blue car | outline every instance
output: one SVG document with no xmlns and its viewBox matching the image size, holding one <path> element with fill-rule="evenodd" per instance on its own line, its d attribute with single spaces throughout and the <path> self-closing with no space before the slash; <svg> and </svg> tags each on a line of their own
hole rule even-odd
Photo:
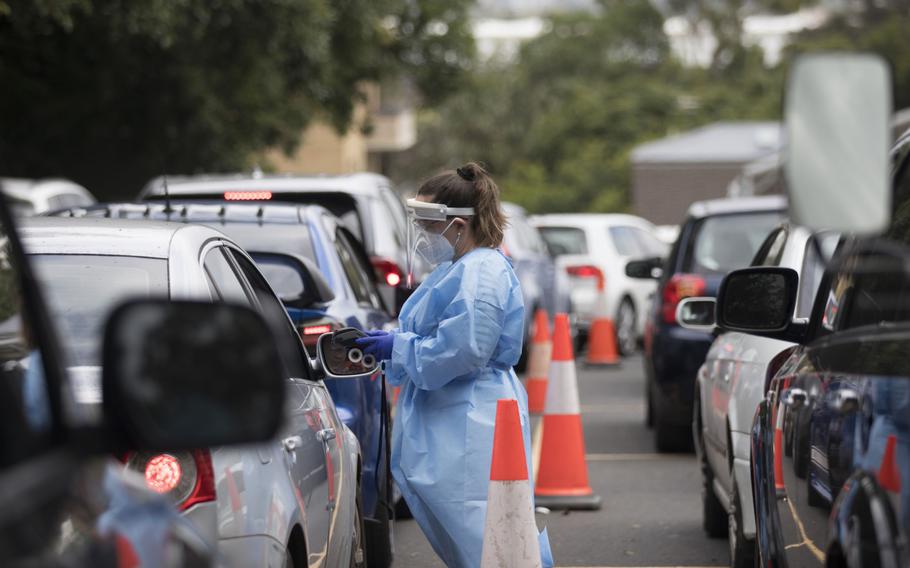
<svg viewBox="0 0 910 568">
<path fill-rule="evenodd" d="M 106 216 L 118 218 L 140 218 L 202 224 L 215 228 L 229 236 L 249 253 L 286 307 L 309 353 L 314 357 L 316 342 L 320 334 L 345 327 L 353 327 L 365 330 L 382 328 L 392 321 L 377 289 L 374 272 L 360 243 L 341 220 L 322 206 L 275 202 L 261 203 L 227 203 L 200 201 L 151 202 L 146 204 L 104 204 L 62 213 L 77 216 Z M 390 420 L 383 401 L 383 386 L 379 375 L 359 380 L 325 381 L 339 416 L 358 438 L 363 456 L 361 493 L 368 565 L 385 567 L 391 565 L 392 549 L 390 530 L 391 478 L 388 467 Z"/>
<path fill-rule="evenodd" d="M 646 424 L 654 428 L 656 449 L 661 452 L 691 451 L 692 447 L 692 423 L 696 374 L 704 361 L 714 338 L 711 333 L 681 328 L 676 321 L 676 309 L 680 301 L 687 297 L 714 297 L 724 275 L 731 270 L 747 266 L 768 234 L 783 219 L 786 203 L 782 196 L 710 200 L 692 204 L 667 261 L 658 258 L 629 262 L 626 267 L 627 276 L 638 278 L 658 278 L 658 288 L 648 314 L 644 332 L 644 362 L 646 378 Z"/>
</svg>

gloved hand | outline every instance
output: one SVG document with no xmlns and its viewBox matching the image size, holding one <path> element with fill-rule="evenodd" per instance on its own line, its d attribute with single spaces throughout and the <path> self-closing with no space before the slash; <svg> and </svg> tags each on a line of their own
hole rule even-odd
<svg viewBox="0 0 910 568">
<path fill-rule="evenodd" d="M 384 331 L 376 330 L 366 332 L 368 336 L 357 339 L 355 342 L 366 354 L 371 354 L 378 360 L 387 360 L 391 358 L 394 340 L 394 334 Z"/>
</svg>

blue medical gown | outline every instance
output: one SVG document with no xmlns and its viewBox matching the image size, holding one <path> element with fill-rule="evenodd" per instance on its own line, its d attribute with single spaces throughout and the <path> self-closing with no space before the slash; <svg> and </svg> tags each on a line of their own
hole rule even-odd
<svg viewBox="0 0 910 568">
<path fill-rule="evenodd" d="M 497 250 L 479 247 L 453 263 L 440 264 L 404 304 L 386 376 L 391 385 L 401 386 L 393 431 L 391 469 L 409 508 L 438 555 L 450 567 L 478 567 L 481 559 L 497 399 L 518 399 L 525 444 L 525 455 L 530 460 L 529 425 L 526 392 L 511 367 L 518 361 L 522 346 L 525 313 L 519 283 L 508 260 Z"/>
</svg>

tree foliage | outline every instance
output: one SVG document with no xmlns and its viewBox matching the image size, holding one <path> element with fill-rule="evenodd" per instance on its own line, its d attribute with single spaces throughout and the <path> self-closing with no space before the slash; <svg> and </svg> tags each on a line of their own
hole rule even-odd
<svg viewBox="0 0 910 568">
<path fill-rule="evenodd" d="M 412 73 L 430 101 L 440 101 L 458 84 L 473 58 L 473 43 L 463 23 L 470 0 L 179 0 L 0 0 L 0 147 L 0 172 L 5 175 L 34 176 L 59 175 L 74 178 L 106 197 L 133 195 L 144 180 L 164 172 L 222 171 L 243 168 L 254 153 L 271 146 L 294 147 L 305 125 L 316 116 L 326 117 L 341 131 L 349 124 L 361 82 L 399 73 Z"/>
</svg>

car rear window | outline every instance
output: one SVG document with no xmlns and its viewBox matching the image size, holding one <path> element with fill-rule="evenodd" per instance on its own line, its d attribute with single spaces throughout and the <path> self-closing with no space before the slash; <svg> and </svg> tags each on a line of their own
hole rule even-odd
<svg viewBox="0 0 910 568">
<path fill-rule="evenodd" d="M 302 296 L 306 290 L 302 274 L 292 262 L 275 255 L 250 253 L 259 269 L 276 294 L 284 301 Z"/>
<path fill-rule="evenodd" d="M 168 296 L 168 276 L 167 261 L 163 259 L 123 256 L 38 254 L 31 256 L 37 277 L 43 286 L 53 319 L 57 325 L 69 367 L 100 365 L 101 347 L 104 325 L 111 309 L 128 298 Z"/>
<path fill-rule="evenodd" d="M 541 234 L 550 252 L 554 256 L 573 254 L 588 254 L 588 248 L 585 233 L 582 229 L 575 227 L 560 227 L 548 226 L 539 228 Z"/>
<path fill-rule="evenodd" d="M 724 274 L 732 270 L 749 266 L 757 251 L 773 228 L 783 220 L 783 212 L 750 212 L 739 214 L 720 215 L 706 218 L 697 223 L 694 229 L 694 235 L 689 241 L 682 267 L 683 272 L 699 274 Z"/>
</svg>

